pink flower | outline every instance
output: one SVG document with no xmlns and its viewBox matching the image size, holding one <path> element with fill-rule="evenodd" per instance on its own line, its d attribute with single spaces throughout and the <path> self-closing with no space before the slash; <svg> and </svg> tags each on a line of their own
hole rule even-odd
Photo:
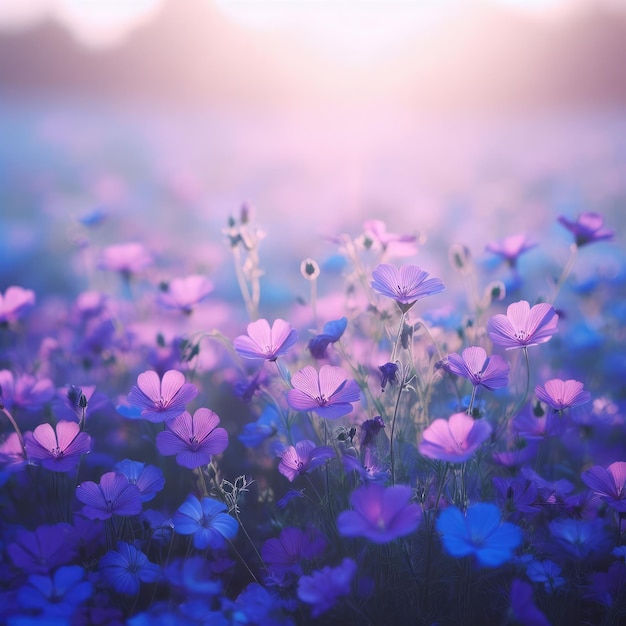
<svg viewBox="0 0 626 626">
<path fill-rule="evenodd" d="M 487 356 L 486 352 L 482 347 L 475 346 L 464 349 L 461 356 L 455 353 L 450 354 L 443 365 L 444 369 L 456 375 L 470 380 L 473 386 L 482 386 L 490 390 L 501 388 L 507 386 L 510 366 L 503 358 L 498 355 Z"/>
<path fill-rule="evenodd" d="M 185 405 L 198 395 L 198 390 L 193 384 L 185 383 L 184 375 L 176 370 L 167 370 L 161 380 L 155 371 L 147 371 L 138 375 L 137 385 L 132 388 L 128 395 L 128 402 L 132 405 L 142 409 L 141 417 L 152 422 L 163 422 L 176 417 L 185 411 Z"/>
<path fill-rule="evenodd" d="M 323 365 L 318 373 L 312 366 L 307 366 L 294 374 L 290 380 L 294 388 L 287 393 L 287 401 L 290 407 L 298 411 L 313 411 L 322 417 L 332 419 L 345 415 L 353 410 L 352 403 L 360 400 L 360 390 L 356 381 L 348 379 L 348 374 L 339 366 Z"/>
<path fill-rule="evenodd" d="M 387 254 L 399 257 L 406 257 L 415 255 L 418 250 L 416 235 L 403 235 L 387 232 L 386 225 L 382 220 L 368 220 L 363 225 L 363 236 L 360 243 L 365 248 L 381 252 L 383 255 Z"/>
<path fill-rule="evenodd" d="M 542 401 L 557 411 L 561 411 L 565 409 L 582 405 L 590 401 L 591 397 L 590 393 L 583 390 L 583 383 L 575 380 L 570 380 L 552 379 L 545 382 L 544 387 L 538 386 L 535 387 L 535 395 Z"/>
<path fill-rule="evenodd" d="M 41 424 L 31 433 L 26 433 L 24 437 L 27 455 L 30 461 L 39 461 L 44 468 L 56 472 L 67 472 L 74 469 L 78 464 L 82 455 L 90 452 L 91 444 L 91 438 L 87 433 L 81 432 L 78 423 L 69 421 L 59 421 L 56 426 L 56 431 L 49 423 Z"/>
<path fill-rule="evenodd" d="M 602 501 L 606 502 L 620 513 L 626 513 L 626 462 L 619 462 L 613 463 L 606 468 L 599 466 L 595 466 L 584 472 L 581 477 L 583 481 Z"/>
<path fill-rule="evenodd" d="M 138 243 L 128 243 L 108 246 L 103 251 L 99 266 L 102 269 L 118 272 L 128 279 L 133 274 L 141 272 L 153 263 L 153 259 L 142 244 Z"/>
<path fill-rule="evenodd" d="M 298 475 L 306 473 L 321 465 L 328 459 L 334 456 L 333 450 L 328 446 L 324 446 L 316 447 L 314 442 L 307 440 L 299 441 L 295 446 L 290 446 L 283 452 L 281 460 L 278 467 L 279 472 L 286 476 L 291 483 Z"/>
<path fill-rule="evenodd" d="M 45 403 L 51 400 L 55 394 L 55 389 L 52 381 L 47 378 L 42 378 L 38 379 L 29 375 L 23 375 L 14 377 L 12 372 L 8 370 L 0 370 L 0 396 L 2 397 L 4 405 L 10 410 L 13 408 L 20 408 L 31 411 L 36 411 L 41 410 Z"/>
<path fill-rule="evenodd" d="M 492 430 L 491 424 L 483 420 L 476 420 L 464 413 L 455 413 L 448 420 L 442 419 L 437 419 L 423 432 L 422 441 L 418 447 L 419 451 L 423 456 L 433 459 L 457 463 L 466 462 L 491 434 Z"/>
<path fill-rule="evenodd" d="M 0 325 L 14 322 L 23 317 L 35 304 L 35 293 L 31 290 L 25 289 L 18 286 L 11 286 L 6 289 L 4 295 L 0 293 Z"/>
<path fill-rule="evenodd" d="M 191 275 L 184 278 L 178 278 L 173 280 L 167 285 L 167 289 L 159 295 L 158 302 L 165 308 L 178 310 L 188 315 L 192 313 L 193 307 L 206 299 L 213 289 L 213 284 L 206 277 L 199 275 Z"/>
<path fill-rule="evenodd" d="M 494 344 L 503 346 L 507 349 L 524 348 L 546 342 L 557 332 L 558 315 L 552 305 L 545 303 L 537 304 L 531 308 L 527 301 L 522 300 L 511 304 L 507 307 L 507 315 L 497 314 L 488 321 L 487 330 L 490 338 Z"/>
<path fill-rule="evenodd" d="M 156 442 L 160 453 L 166 456 L 176 455 L 177 464 L 191 469 L 209 464 L 213 455 L 223 452 L 228 444 L 228 432 L 223 428 L 218 428 L 221 419 L 212 411 L 206 408 L 200 408 L 192 415 L 186 411 L 166 423 L 166 429 L 157 435 Z"/>
<path fill-rule="evenodd" d="M 504 260 L 512 267 L 516 266 L 518 257 L 523 253 L 537 246 L 537 244 L 533 242 L 524 234 L 518 234 L 506 237 L 502 240 L 489 243 L 486 247 L 486 250 L 499 256 Z"/>
<path fill-rule="evenodd" d="M 242 357 L 250 359 L 262 359 L 270 361 L 274 361 L 280 356 L 284 355 L 290 347 L 294 345 L 297 340 L 297 333 L 287 321 L 280 319 L 276 319 L 270 328 L 268 321 L 262 318 L 247 325 L 247 335 L 239 335 L 233 342 L 234 348 Z"/>
</svg>

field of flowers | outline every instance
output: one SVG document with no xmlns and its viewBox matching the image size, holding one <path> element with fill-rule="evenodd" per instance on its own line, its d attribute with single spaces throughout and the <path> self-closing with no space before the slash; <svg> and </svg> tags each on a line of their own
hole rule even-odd
<svg viewBox="0 0 626 626">
<path fill-rule="evenodd" d="M 626 138 L 606 120 L 602 139 L 590 132 L 575 155 L 562 134 L 552 138 L 555 162 L 519 151 L 516 142 L 493 148 L 491 168 L 503 150 L 516 172 L 519 209 L 512 220 L 490 209 L 485 184 L 474 197 L 469 174 L 465 188 L 438 192 L 440 216 L 399 209 L 314 211 L 328 196 L 302 194 L 303 216 L 298 230 L 298 188 L 286 180 L 293 215 L 277 215 L 257 204 L 253 185 L 236 187 L 233 158 L 203 174 L 165 166 L 185 159 L 185 138 L 161 140 L 176 153 L 147 167 L 135 143 L 111 122 L 89 135 L 94 118 L 46 117 L 35 111 L 10 109 L 3 132 L 13 148 L 0 148 L 3 247 L 0 294 L 0 614 L 7 625 L 106 625 L 475 624 L 530 625 L 621 624 L 626 620 L 626 333 L 626 266 L 622 248 Z M 382 182 L 373 200 L 396 201 Z M 263 174 L 281 185 L 280 166 Z M 470 149 L 463 166 L 471 173 Z"/>
</svg>

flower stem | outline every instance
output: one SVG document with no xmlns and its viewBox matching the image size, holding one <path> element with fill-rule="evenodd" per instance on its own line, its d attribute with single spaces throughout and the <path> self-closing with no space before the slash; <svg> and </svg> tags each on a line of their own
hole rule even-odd
<svg viewBox="0 0 626 626">
<path fill-rule="evenodd" d="M 17 435 L 23 454 L 25 460 L 26 458 L 26 453 L 24 441 L 21 431 L 12 415 L 6 408 L 7 407 L 2 406 L 2 411 L 8 419 L 13 427 Z"/>
<path fill-rule="evenodd" d="M 406 312 L 403 311 L 402 314 L 399 325 L 395 342 L 392 351 L 390 359 L 391 363 L 395 362 L 396 356 L 400 345 L 402 333 L 404 327 L 406 316 Z"/>
<path fill-rule="evenodd" d="M 397 414 L 400 400 L 402 393 L 404 389 L 404 381 L 403 381 L 399 388 L 397 397 L 392 418 L 391 426 L 390 445 L 390 457 L 391 471 L 392 485 L 395 485 L 395 470 L 394 447 L 394 436 Z"/>
<path fill-rule="evenodd" d="M 578 247 L 574 242 L 570 247 L 570 255 L 566 264 L 559 278 L 555 284 L 553 294 L 551 299 L 551 303 L 554 303 L 563 285 L 567 279 L 572 270 L 576 260 L 578 252 Z"/>
</svg>

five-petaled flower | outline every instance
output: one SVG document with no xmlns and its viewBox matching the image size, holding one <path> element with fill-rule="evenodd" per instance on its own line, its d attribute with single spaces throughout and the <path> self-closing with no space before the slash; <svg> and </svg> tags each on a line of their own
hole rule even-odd
<svg viewBox="0 0 626 626">
<path fill-rule="evenodd" d="M 93 519 L 106 520 L 115 515 L 125 516 L 138 515 L 142 509 L 142 497 L 139 488 L 128 480 L 123 474 L 115 472 L 109 472 L 102 475 L 99 484 L 89 481 L 81 483 L 76 489 L 76 498 L 85 505 L 81 512 L 86 518 Z"/>
<path fill-rule="evenodd" d="M 523 300 L 511 304 L 507 307 L 507 315 L 498 314 L 489 319 L 487 326 L 488 335 L 494 344 L 502 346 L 506 349 L 525 348 L 546 342 L 558 331 L 557 326 L 559 318 L 553 306 L 546 303 L 538 303 L 531 308 L 527 301 Z"/>
<path fill-rule="evenodd" d="M 131 544 L 120 541 L 116 550 L 107 552 L 99 561 L 98 568 L 104 580 L 117 592 L 130 595 L 136 595 L 139 591 L 141 582 L 151 583 L 156 581 L 160 574 L 159 566 L 149 561 L 146 555 Z"/>
<path fill-rule="evenodd" d="M 55 472 L 67 472 L 74 469 L 80 461 L 82 455 L 91 451 L 91 438 L 87 433 L 81 432 L 78 423 L 67 421 L 58 421 L 55 429 L 48 423 L 41 424 L 31 433 L 26 433 L 24 437 L 27 456 L 32 461 L 39 461 L 43 467 Z"/>
<path fill-rule="evenodd" d="M 247 335 L 241 335 L 234 339 L 233 344 L 234 348 L 242 357 L 250 359 L 261 359 L 275 362 L 278 357 L 283 355 L 294 345 L 298 338 L 297 331 L 293 329 L 289 323 L 281 319 L 276 319 L 271 327 L 266 319 L 262 318 L 247 325 Z"/>
<path fill-rule="evenodd" d="M 510 366 L 503 358 L 498 355 L 487 356 L 486 352 L 482 347 L 475 346 L 464 349 L 461 355 L 454 353 L 448 355 L 442 366 L 446 371 L 471 381 L 474 387 L 482 386 L 490 390 L 498 389 L 507 386 Z"/>
<path fill-rule="evenodd" d="M 591 397 L 590 393 L 583 389 L 583 383 L 575 380 L 570 380 L 552 379 L 545 382 L 543 386 L 535 386 L 535 393 L 538 399 L 550 406 L 556 411 L 561 411 L 565 409 L 582 405 L 590 401 Z"/>
<path fill-rule="evenodd" d="M 232 539 L 238 531 L 238 522 L 227 513 L 227 506 L 223 503 L 205 496 L 201 501 L 191 493 L 173 516 L 173 523 L 175 532 L 184 535 L 193 535 L 193 542 L 195 547 L 200 550 L 210 547 L 217 550 L 222 547 L 227 539 Z"/>
<path fill-rule="evenodd" d="M 339 366 L 323 365 L 318 373 L 312 366 L 307 366 L 294 374 L 291 379 L 293 388 L 287 392 L 287 401 L 290 407 L 298 411 L 313 411 L 323 418 L 334 419 L 350 413 L 353 409 L 352 403 L 357 402 L 360 398 L 360 390 L 356 381 L 348 378 L 347 373 Z"/>
<path fill-rule="evenodd" d="M 407 535 L 416 530 L 421 519 L 421 509 L 417 504 L 411 503 L 412 491 L 409 486 L 401 485 L 386 487 L 376 483 L 370 483 L 355 489 L 350 497 L 353 510 L 341 512 L 337 519 L 337 527 L 341 535 L 352 537 L 364 537 L 376 543 L 386 543 L 399 537 Z"/>
<path fill-rule="evenodd" d="M 502 523 L 500 510 L 495 504 L 478 502 L 469 507 L 465 515 L 457 507 L 450 507 L 441 512 L 436 525 L 438 530 L 441 534 L 444 547 L 451 555 L 458 558 L 473 555 L 480 565 L 488 567 L 498 567 L 512 558 L 514 550 L 521 544 L 522 534 L 519 527 L 509 522 Z"/>
<path fill-rule="evenodd" d="M 559 223 L 561 224 L 574 235 L 576 247 L 578 247 L 599 241 L 605 241 L 613 239 L 614 231 L 603 227 L 603 216 L 594 212 L 584 212 L 578 216 L 576 220 L 572 221 L 562 215 L 558 219 Z"/>
<path fill-rule="evenodd" d="M 176 417 L 185 411 L 185 405 L 198 395 L 198 390 L 192 383 L 185 383 L 184 375 L 180 372 L 175 370 L 167 370 L 161 380 L 155 371 L 147 371 L 140 374 L 137 379 L 137 385 L 132 387 L 128 395 L 128 402 L 133 406 L 141 408 L 141 417 L 151 422 L 163 422 Z"/>
<path fill-rule="evenodd" d="M 206 299 L 213 289 L 213 284 L 206 277 L 199 275 L 191 275 L 186 277 L 174 279 L 167 284 L 166 290 L 160 293 L 158 299 L 159 304 L 165 308 L 169 309 L 178 310 L 187 315 L 191 314 L 195 306 Z"/>
<path fill-rule="evenodd" d="M 429 274 L 414 265 L 404 265 L 400 268 L 392 264 L 383 263 L 377 266 L 372 273 L 371 287 L 378 293 L 394 300 L 404 314 L 419 300 L 431 295 L 437 294 L 445 290 L 445 286 L 439 278 L 429 278 Z"/>
<path fill-rule="evenodd" d="M 511 267 L 515 269 L 519 256 L 523 253 L 537 246 L 537 244 L 529 239 L 527 235 L 523 234 L 517 234 L 508 236 L 501 240 L 492 242 L 486 246 L 486 250 L 502 258 Z"/>
<path fill-rule="evenodd" d="M 455 413 L 447 420 L 441 418 L 434 420 L 423 433 L 421 442 L 418 447 L 420 453 L 428 458 L 457 463 L 461 463 L 467 461 L 479 447 L 491 435 L 492 429 L 491 425 L 485 420 L 476 420 L 464 413 Z"/>
<path fill-rule="evenodd" d="M 176 460 L 179 465 L 192 469 L 209 464 L 213 455 L 223 452 L 228 444 L 228 433 L 224 428 L 218 427 L 220 420 L 219 416 L 208 408 L 200 408 L 192 415 L 186 411 L 166 423 L 166 429 L 157 435 L 156 442 L 160 453 L 166 456 L 176 455 Z"/>
<path fill-rule="evenodd" d="M 335 454 L 330 446 L 321 446 L 317 447 L 313 441 L 307 440 L 298 441 L 294 446 L 287 447 L 282 454 L 281 461 L 277 469 L 292 482 L 298 475 L 306 473 L 321 465 L 328 459 L 332 458 Z"/>
</svg>

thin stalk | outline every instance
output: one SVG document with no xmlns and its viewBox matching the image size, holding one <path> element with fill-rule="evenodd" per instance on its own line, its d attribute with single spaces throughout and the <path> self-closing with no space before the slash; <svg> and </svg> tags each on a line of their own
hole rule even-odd
<svg viewBox="0 0 626 626">
<path fill-rule="evenodd" d="M 7 407 L 2 406 L 2 411 L 8 419 L 17 435 L 22 451 L 25 460 L 26 458 L 26 453 L 23 436 L 20 429 L 17 424 L 15 420 L 11 414 L 6 408 Z"/>
<path fill-rule="evenodd" d="M 477 386 L 473 386 L 473 388 L 469 404 L 467 411 L 466 410 L 467 415 L 471 416 L 473 411 L 473 407 L 475 399 L 477 388 Z"/>
<path fill-rule="evenodd" d="M 552 305 L 554 303 L 562 287 L 572 270 L 576 260 L 578 252 L 578 247 L 574 242 L 570 247 L 570 255 L 566 264 L 559 278 L 555 284 L 553 293 L 551 301 Z"/>
<path fill-rule="evenodd" d="M 390 358 L 390 362 L 394 363 L 396 359 L 396 355 L 398 351 L 401 340 L 402 331 L 404 327 L 406 316 L 406 312 L 403 311 L 402 314 L 399 325 L 396 337 Z"/>
<path fill-rule="evenodd" d="M 390 442 L 390 455 L 391 471 L 392 485 L 395 485 L 395 471 L 394 448 L 394 436 L 397 414 L 399 406 L 400 399 L 404 388 L 404 380 L 399 388 L 399 389 L 392 417 L 391 431 Z"/>
</svg>

